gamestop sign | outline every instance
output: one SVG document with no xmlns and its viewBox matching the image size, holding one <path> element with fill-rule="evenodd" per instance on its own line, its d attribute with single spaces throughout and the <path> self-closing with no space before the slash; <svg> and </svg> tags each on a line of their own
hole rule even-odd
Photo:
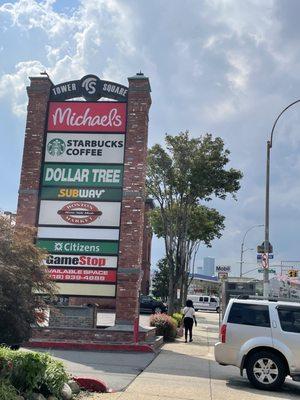
<svg viewBox="0 0 300 400">
<path fill-rule="evenodd" d="M 75 132 L 112 132 L 125 133 L 126 127 L 126 103 L 102 102 L 89 103 L 83 102 L 51 102 L 49 107 L 48 124 L 48 130 L 62 132 L 62 131 Z"/>
<path fill-rule="evenodd" d="M 101 256 L 79 255 L 63 255 L 49 254 L 45 260 L 45 264 L 49 266 L 54 266 L 73 267 L 81 268 L 85 267 L 94 268 L 110 268 L 114 269 L 117 268 L 117 256 Z"/>
</svg>

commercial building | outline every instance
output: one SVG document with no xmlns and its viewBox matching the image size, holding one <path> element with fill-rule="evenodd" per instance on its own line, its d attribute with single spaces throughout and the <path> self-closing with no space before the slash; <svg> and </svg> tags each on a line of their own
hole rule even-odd
<svg viewBox="0 0 300 400">
<path fill-rule="evenodd" d="M 210 276 L 214 276 L 215 274 L 215 259 L 210 257 L 204 257 L 203 260 L 203 275 Z"/>
</svg>

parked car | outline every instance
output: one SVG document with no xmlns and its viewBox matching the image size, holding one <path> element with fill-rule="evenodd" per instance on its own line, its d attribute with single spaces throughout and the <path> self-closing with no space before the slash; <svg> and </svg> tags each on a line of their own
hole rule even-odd
<svg viewBox="0 0 300 400">
<path fill-rule="evenodd" d="M 220 303 L 219 298 L 215 296 L 199 295 L 188 295 L 187 298 L 193 301 L 194 308 L 196 311 L 201 310 L 207 310 L 219 312 L 220 310 Z"/>
<path fill-rule="evenodd" d="M 140 312 L 149 313 L 163 313 L 167 312 L 167 305 L 161 301 L 157 300 L 151 296 L 141 295 L 140 298 Z"/>
<path fill-rule="evenodd" d="M 242 375 L 245 368 L 249 380 L 256 388 L 267 390 L 279 389 L 283 384 L 287 375 L 291 376 L 293 380 L 300 381 L 300 303 L 289 302 L 276 300 L 251 300 L 231 299 L 228 304 L 220 331 L 220 341 L 215 346 L 215 360 L 222 365 L 231 365 L 239 367 Z"/>
</svg>

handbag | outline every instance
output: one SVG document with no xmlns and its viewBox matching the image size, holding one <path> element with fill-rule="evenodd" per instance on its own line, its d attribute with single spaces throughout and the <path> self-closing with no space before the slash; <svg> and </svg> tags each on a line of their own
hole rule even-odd
<svg viewBox="0 0 300 400">
<path fill-rule="evenodd" d="M 184 333 L 184 331 L 183 326 L 180 326 L 177 330 L 177 337 L 182 337 Z"/>
</svg>

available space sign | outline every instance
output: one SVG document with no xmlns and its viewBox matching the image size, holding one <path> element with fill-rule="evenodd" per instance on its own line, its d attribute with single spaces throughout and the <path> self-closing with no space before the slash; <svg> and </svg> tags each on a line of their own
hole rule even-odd
<svg viewBox="0 0 300 400">
<path fill-rule="evenodd" d="M 77 201 L 64 201 L 42 200 L 40 206 L 39 225 L 54 225 L 91 226 L 97 226 L 118 227 L 120 220 L 120 212 L 121 202 L 99 202 Z"/>
<path fill-rule="evenodd" d="M 47 270 L 51 273 L 51 278 L 56 281 L 71 281 L 95 283 L 101 282 L 102 283 L 116 283 L 116 271 L 112 270 L 92 270 L 78 269 L 74 269 L 68 270 L 70 269 L 56 268 L 50 268 Z"/>
<path fill-rule="evenodd" d="M 123 134 L 102 134 L 62 133 L 48 133 L 47 136 L 45 156 L 45 161 L 47 162 L 100 163 L 123 163 L 125 135 Z"/>
</svg>

